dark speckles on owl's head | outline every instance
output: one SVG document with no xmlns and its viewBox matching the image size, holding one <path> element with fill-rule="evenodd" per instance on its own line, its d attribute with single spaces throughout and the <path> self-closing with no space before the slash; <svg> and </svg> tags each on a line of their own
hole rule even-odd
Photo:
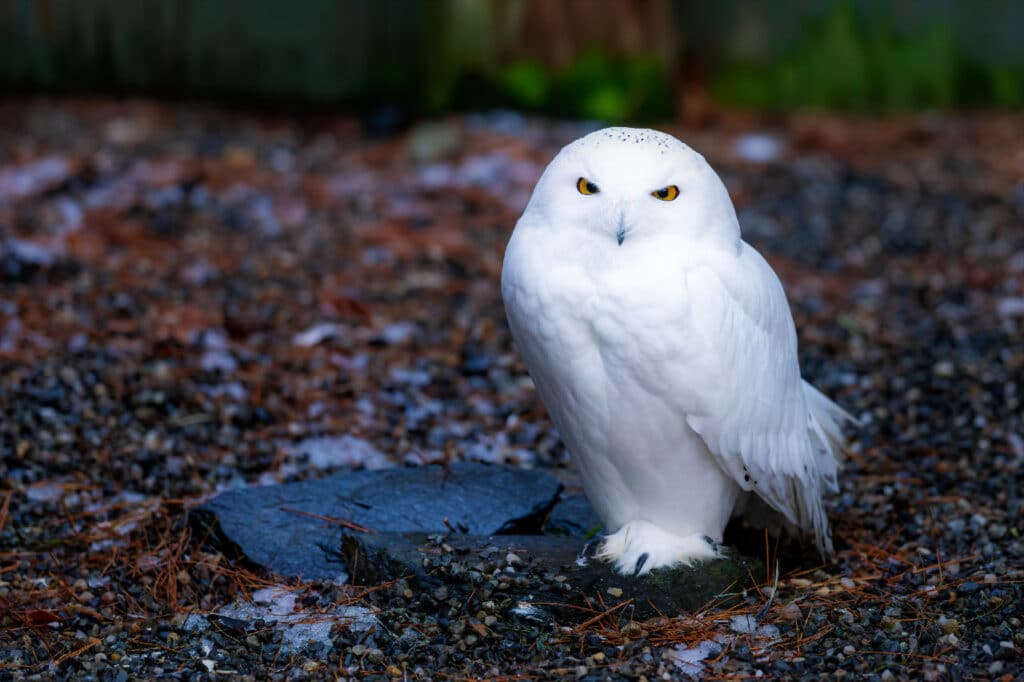
<svg viewBox="0 0 1024 682">
<path fill-rule="evenodd" d="M 673 149 L 684 145 L 672 136 L 655 130 L 621 127 L 613 127 L 600 130 L 585 137 L 578 141 L 595 147 L 607 142 L 624 145 L 632 145 L 645 148 L 649 151 L 654 151 L 662 155 L 669 153 Z"/>
</svg>

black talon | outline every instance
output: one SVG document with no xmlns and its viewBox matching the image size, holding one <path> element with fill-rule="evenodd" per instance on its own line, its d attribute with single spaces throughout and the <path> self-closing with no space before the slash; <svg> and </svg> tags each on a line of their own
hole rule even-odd
<svg viewBox="0 0 1024 682">
<path fill-rule="evenodd" d="M 721 544 L 713 540 L 711 537 L 705 535 L 701 538 L 709 544 L 717 555 L 724 556 L 726 552 L 725 547 Z"/>
<path fill-rule="evenodd" d="M 587 541 L 586 541 L 577 556 L 576 561 L 577 565 L 585 565 L 587 561 L 587 551 L 598 542 L 604 539 L 605 535 L 603 533 L 599 533 Z"/>
<path fill-rule="evenodd" d="M 638 557 L 635 567 L 634 572 L 634 576 L 638 576 L 649 558 L 649 554 L 645 552 Z"/>
</svg>

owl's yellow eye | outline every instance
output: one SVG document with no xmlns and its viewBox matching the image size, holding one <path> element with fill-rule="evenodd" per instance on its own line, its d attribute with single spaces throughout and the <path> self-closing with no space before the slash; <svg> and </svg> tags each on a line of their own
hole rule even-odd
<svg viewBox="0 0 1024 682">
<path fill-rule="evenodd" d="M 651 195 L 658 199 L 665 201 L 673 201 L 679 196 L 679 188 L 675 185 L 670 185 L 661 189 L 651 192 Z"/>
<path fill-rule="evenodd" d="M 579 192 L 584 195 L 592 195 L 597 193 L 600 191 L 597 185 L 591 182 L 584 177 L 580 177 L 577 181 L 576 186 Z"/>
</svg>

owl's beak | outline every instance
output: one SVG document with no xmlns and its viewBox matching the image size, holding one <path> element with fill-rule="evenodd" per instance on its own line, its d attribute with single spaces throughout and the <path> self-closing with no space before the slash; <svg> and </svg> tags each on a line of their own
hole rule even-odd
<svg viewBox="0 0 1024 682">
<path fill-rule="evenodd" d="M 616 237 L 617 243 L 621 246 L 629 230 L 626 224 L 625 217 L 625 211 L 620 211 L 616 232 Z"/>
</svg>

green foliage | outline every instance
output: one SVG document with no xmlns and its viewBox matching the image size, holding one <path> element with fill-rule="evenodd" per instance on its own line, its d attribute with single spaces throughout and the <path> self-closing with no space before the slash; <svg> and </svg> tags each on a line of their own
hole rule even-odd
<svg viewBox="0 0 1024 682">
<path fill-rule="evenodd" d="M 605 121 L 650 120 L 667 114 L 670 102 L 667 68 L 663 60 L 655 56 L 637 55 L 618 59 L 595 49 L 585 53 L 561 69 L 552 73 L 535 61 L 517 61 L 501 69 L 496 79 L 497 103 L 531 110 L 546 111 L 567 116 L 591 118 Z"/>
<path fill-rule="evenodd" d="M 997 66 L 991 71 L 992 89 L 995 101 L 1003 106 L 1012 107 L 1018 107 L 1024 105 L 1024 69 L 1014 69 L 1004 66 Z"/>
<path fill-rule="evenodd" d="M 540 63 L 530 60 L 514 61 L 506 67 L 500 77 L 500 84 L 504 91 L 515 104 L 522 107 L 535 109 L 541 107 L 547 99 L 550 86 L 550 78 Z"/>
<path fill-rule="evenodd" d="M 983 66 L 975 62 L 956 42 L 950 19 L 934 15 L 921 29 L 912 33 L 896 29 L 886 12 L 857 12 L 866 6 L 849 0 L 836 0 L 824 14 L 799 31 L 800 39 L 776 58 L 757 63 L 750 61 L 729 64 L 720 70 L 712 85 L 713 94 L 722 101 L 758 109 L 827 108 L 866 113 L 952 107 L 977 104 L 1003 106 L 1019 105 L 1024 97 L 1024 67 Z"/>
</svg>

